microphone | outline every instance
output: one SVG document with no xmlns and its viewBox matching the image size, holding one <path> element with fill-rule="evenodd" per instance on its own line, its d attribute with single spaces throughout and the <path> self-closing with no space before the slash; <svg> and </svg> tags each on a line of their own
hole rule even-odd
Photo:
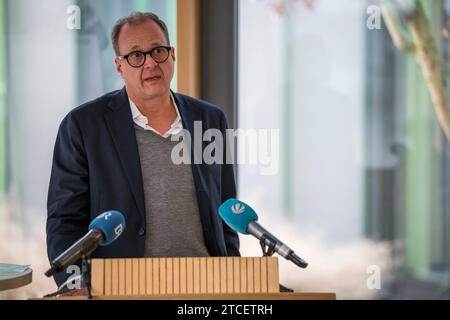
<svg viewBox="0 0 450 320">
<path fill-rule="evenodd" d="M 224 221 L 233 229 L 238 232 L 244 234 L 251 234 L 270 248 L 270 246 L 273 246 L 273 250 L 286 259 L 291 261 L 298 266 L 302 268 L 306 268 L 308 264 L 303 259 L 296 255 L 294 251 L 269 232 L 258 223 L 257 224 L 258 217 L 255 211 L 248 205 L 241 201 L 234 199 L 227 199 L 219 208 L 219 214 Z"/>
<path fill-rule="evenodd" d="M 125 228 L 125 220 L 123 214 L 117 211 L 106 211 L 95 218 L 89 225 L 89 232 L 51 262 L 51 268 L 45 272 L 45 276 L 49 277 L 56 273 L 62 272 L 69 266 L 74 264 L 78 260 L 83 257 L 90 255 L 99 245 L 104 246 L 108 245 L 117 239 L 121 235 Z"/>
</svg>

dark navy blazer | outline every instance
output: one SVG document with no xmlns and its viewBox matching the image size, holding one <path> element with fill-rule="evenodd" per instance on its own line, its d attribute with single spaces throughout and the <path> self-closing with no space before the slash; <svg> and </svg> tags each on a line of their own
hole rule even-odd
<svg viewBox="0 0 450 320">
<path fill-rule="evenodd" d="M 50 262 L 86 233 L 90 221 L 102 212 L 109 210 L 117 210 L 123 213 L 126 221 L 125 231 L 116 241 L 107 246 L 97 248 L 91 257 L 104 258 L 122 258 L 143 257 L 146 226 L 146 218 L 141 169 L 133 121 L 128 98 L 125 87 L 85 104 L 73 110 L 65 117 L 60 126 L 55 145 L 48 197 L 47 238 L 47 251 Z M 211 256 L 239 256 L 239 237 L 218 216 L 218 208 L 226 199 L 236 197 L 235 181 L 232 164 L 194 164 L 194 146 L 192 142 L 192 169 L 205 243 Z M 206 102 L 176 93 L 172 93 L 178 106 L 184 128 L 190 131 L 192 139 L 194 135 L 194 121 L 201 121 L 203 132 L 208 129 L 215 128 L 225 132 L 227 125 L 224 113 L 218 108 Z M 54 277 L 59 286 L 70 274 L 60 273 Z"/>
</svg>

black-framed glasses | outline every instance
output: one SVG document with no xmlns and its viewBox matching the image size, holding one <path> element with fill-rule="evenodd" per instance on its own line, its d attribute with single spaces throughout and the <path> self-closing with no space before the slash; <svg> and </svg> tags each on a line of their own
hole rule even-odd
<svg viewBox="0 0 450 320">
<path fill-rule="evenodd" d="M 138 51 L 133 51 L 126 55 L 116 57 L 120 60 L 127 60 L 129 65 L 135 68 L 139 68 L 145 64 L 148 53 L 156 63 L 164 63 L 168 58 L 172 47 L 168 46 L 158 46 L 146 52 Z"/>
</svg>

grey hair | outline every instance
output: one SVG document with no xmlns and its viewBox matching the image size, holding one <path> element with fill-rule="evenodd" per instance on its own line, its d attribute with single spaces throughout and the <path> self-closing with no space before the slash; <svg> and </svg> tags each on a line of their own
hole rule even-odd
<svg viewBox="0 0 450 320">
<path fill-rule="evenodd" d="M 122 28 L 125 24 L 132 25 L 136 25 L 148 21 L 154 21 L 161 29 L 164 33 L 169 47 L 170 45 L 170 41 L 168 29 L 164 21 L 163 21 L 155 14 L 151 12 L 132 12 L 131 14 L 118 20 L 115 24 L 112 30 L 111 37 L 112 45 L 116 55 L 120 55 L 119 44 L 119 35 Z"/>
</svg>

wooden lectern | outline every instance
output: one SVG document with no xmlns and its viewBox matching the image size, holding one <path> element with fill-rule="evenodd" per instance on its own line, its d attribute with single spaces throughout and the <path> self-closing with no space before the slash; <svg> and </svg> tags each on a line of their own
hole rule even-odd
<svg viewBox="0 0 450 320">
<path fill-rule="evenodd" d="M 211 299 L 221 300 L 228 299 L 254 299 L 258 300 L 287 299 L 301 300 L 306 299 L 337 299 L 334 293 L 280 293 L 279 284 L 279 278 L 278 257 L 202 257 L 200 258 L 147 258 L 125 259 L 91 259 L 91 274 L 92 294 L 95 299 Z"/>
</svg>

